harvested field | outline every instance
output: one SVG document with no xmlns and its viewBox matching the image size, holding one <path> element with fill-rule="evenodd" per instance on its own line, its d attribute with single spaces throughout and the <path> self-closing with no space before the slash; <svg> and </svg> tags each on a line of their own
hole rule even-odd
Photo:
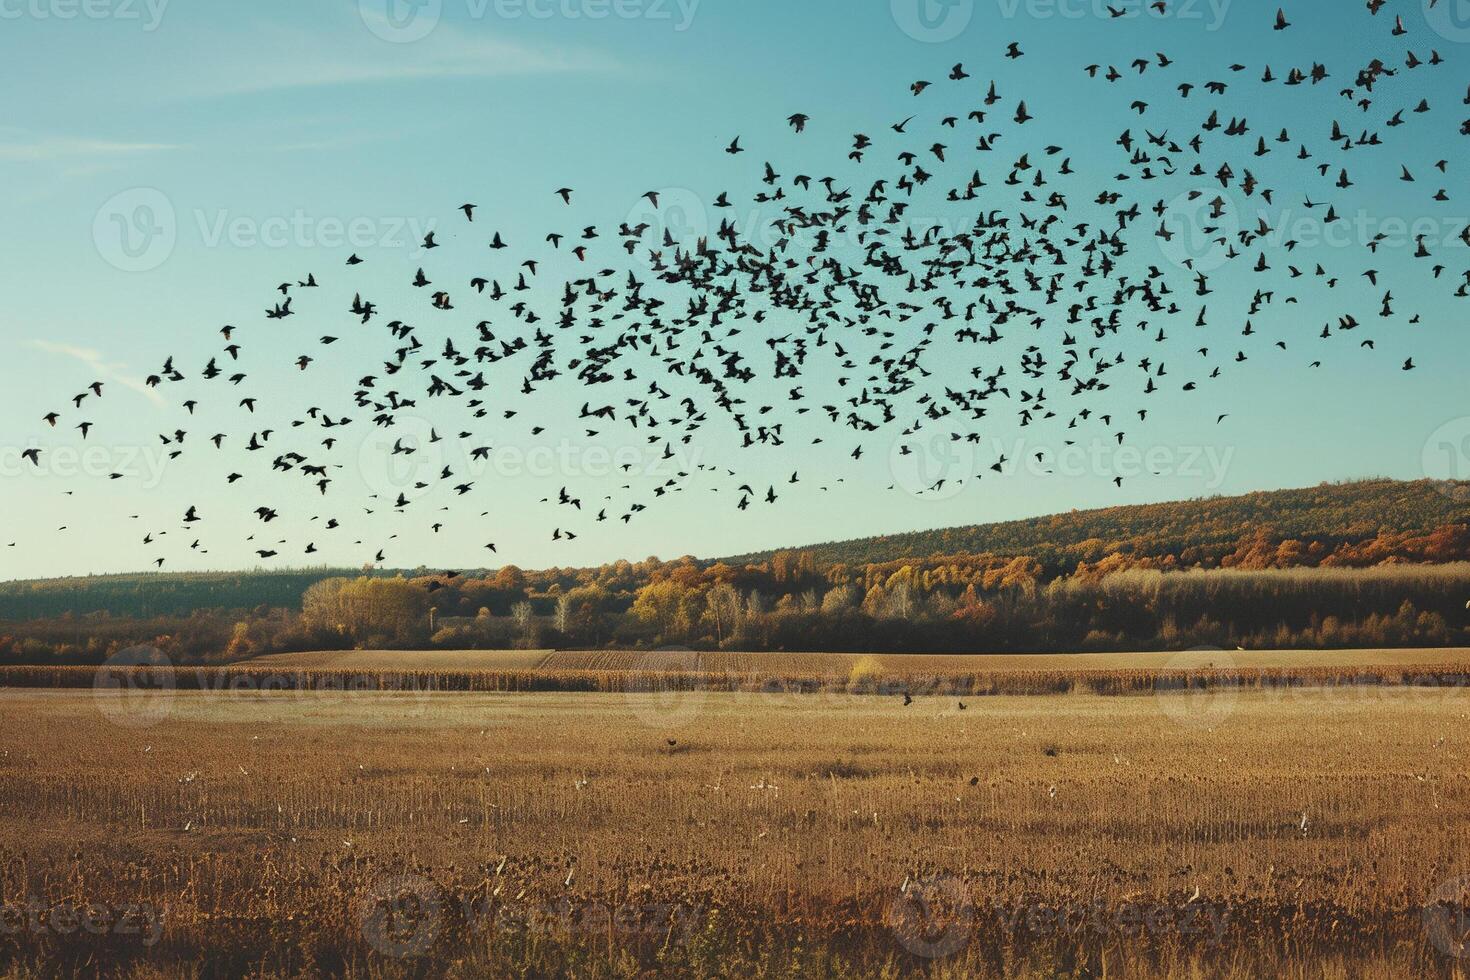
<svg viewBox="0 0 1470 980">
<path fill-rule="evenodd" d="M 773 653 L 701 652 L 677 650 L 629 651 L 551 651 L 539 665 L 546 669 L 617 670 L 700 669 L 718 672 L 758 672 L 772 674 L 848 673 L 859 661 L 872 661 L 886 671 L 901 674 L 943 673 L 950 674 L 1019 671 L 1117 670 L 1167 670 L 1185 663 L 1192 667 L 1211 663 L 1222 668 L 1362 667 L 1461 664 L 1470 666 L 1470 648 L 1412 648 L 1408 649 L 1223 651 L 1201 650 L 1178 653 L 1146 652 L 1122 653 L 1000 654 L 925 655 L 921 654 Z M 424 655 L 410 652 L 404 655 L 415 659 Z M 408 668 L 414 660 L 395 665 Z"/>
<path fill-rule="evenodd" d="M 350 650 L 268 654 L 240 661 L 241 665 L 279 669 L 302 669 L 347 671 L 393 669 L 405 669 L 434 671 L 528 669 L 540 667 L 552 651 L 546 650 L 437 650 L 415 651 L 373 650 Z"/>
<path fill-rule="evenodd" d="M 493 692 L 625 692 L 683 690 L 736 691 L 795 694 L 945 694 L 961 696 L 1089 693 L 1119 695 L 1183 689 L 1261 689 L 1397 687 L 1450 688 L 1470 686 L 1470 650 L 1438 649 L 1311 652 L 1257 652 L 1206 650 L 1151 654 L 1003 655 L 870 655 L 814 653 L 713 653 L 677 650 L 629 651 L 380 651 L 273 655 L 226 666 L 139 666 L 130 660 L 91 666 L 0 666 L 0 687 L 104 687 L 146 692 L 153 690 L 307 690 Z"/>
<path fill-rule="evenodd" d="M 42 929 L 0 932 L 0 961 L 22 976 L 84 970 L 101 955 L 133 975 L 293 975 L 323 971 L 386 976 L 565 974 L 588 976 L 880 975 L 923 970 L 939 976 L 1463 976 L 1455 929 L 1465 921 L 1470 848 L 1463 818 L 1470 804 L 1470 693 L 1457 689 L 1302 690 L 1296 700 L 1234 689 L 1125 698 L 995 696 L 960 707 L 954 697 L 898 699 L 670 691 L 629 695 L 140 691 L 4 691 L 0 776 L 0 904 L 41 909 Z M 58 932 L 47 915 L 83 904 L 99 909 L 96 929 Z"/>
</svg>

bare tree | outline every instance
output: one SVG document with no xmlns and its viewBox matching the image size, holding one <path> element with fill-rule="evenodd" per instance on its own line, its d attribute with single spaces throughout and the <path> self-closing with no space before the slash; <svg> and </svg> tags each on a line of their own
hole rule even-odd
<svg viewBox="0 0 1470 980">
<path fill-rule="evenodd" d="M 533 609 L 532 605 L 526 601 L 521 601 L 512 606 L 511 611 L 512 618 L 522 633 L 523 639 L 529 642 L 532 638 L 534 622 Z"/>
<path fill-rule="evenodd" d="M 738 635 L 741 618 L 742 605 L 740 593 L 734 586 L 728 583 L 718 583 L 710 589 L 707 598 L 707 615 L 715 629 L 717 643 L 723 644 L 727 637 L 732 638 Z"/>
<path fill-rule="evenodd" d="M 565 636 L 569 629 L 572 607 L 570 595 L 565 593 L 558 596 L 556 602 L 554 620 L 555 629 L 561 634 Z"/>
</svg>

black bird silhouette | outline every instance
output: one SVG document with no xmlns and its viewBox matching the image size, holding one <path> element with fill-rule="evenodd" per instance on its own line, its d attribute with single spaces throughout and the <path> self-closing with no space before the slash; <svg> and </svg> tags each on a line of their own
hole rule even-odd
<svg viewBox="0 0 1470 980">
<path fill-rule="evenodd" d="M 835 442 L 859 474 L 873 455 L 911 463 L 919 446 L 963 447 L 978 454 L 964 472 L 926 476 L 921 495 L 1005 471 L 1005 453 L 981 454 L 981 432 L 1005 423 L 1124 443 L 1123 416 L 1148 424 L 1166 408 L 1223 424 L 1239 378 L 1285 347 L 1295 310 L 1323 307 L 1320 368 L 1333 346 L 1371 351 L 1411 342 L 1419 304 L 1432 291 L 1470 299 L 1470 268 L 1460 273 L 1450 244 L 1422 235 L 1391 262 L 1383 234 L 1312 263 L 1275 213 L 1286 190 L 1327 227 L 1370 208 L 1384 175 L 1345 166 L 1345 153 L 1384 153 L 1393 187 L 1424 187 L 1423 207 L 1445 214 L 1451 193 L 1421 180 L 1436 171 L 1454 176 L 1447 152 L 1426 158 L 1404 134 L 1445 122 L 1429 110 L 1443 57 L 1380 51 L 1342 70 L 1300 54 L 1300 67 L 1192 64 L 1163 52 L 1085 68 L 1071 110 L 1113 126 L 1114 139 L 1087 143 L 1055 108 L 1015 90 L 1015 112 L 1005 111 L 997 79 L 968 87 L 899 79 L 921 113 L 826 147 L 814 128 L 798 162 L 774 156 L 703 197 L 710 221 L 682 211 L 667 191 L 642 195 L 660 215 L 549 229 L 494 230 L 485 253 L 454 254 L 485 239 L 423 237 L 423 267 L 367 277 L 354 253 L 335 276 L 268 284 L 267 319 L 307 316 L 321 342 L 313 355 L 272 353 L 248 327 L 221 329 L 225 347 L 204 352 L 197 373 L 172 357 L 143 383 L 178 413 L 179 428 L 161 438 L 171 454 L 185 454 L 184 414 L 210 418 L 225 484 L 249 481 L 284 504 L 255 512 L 311 555 L 307 517 L 335 530 L 337 518 L 302 512 L 302 501 L 340 503 L 354 489 L 337 471 L 364 465 L 346 431 L 382 436 L 385 456 L 415 464 L 410 480 L 359 502 L 371 541 L 431 532 L 480 533 L 465 501 L 488 491 L 463 466 L 486 466 L 494 447 L 543 437 L 624 438 L 645 446 L 657 466 L 622 465 L 623 484 L 587 498 L 576 486 L 561 488 L 552 540 L 573 542 L 584 529 L 628 525 L 691 489 L 742 513 L 758 502 L 785 507 L 842 483 L 842 476 L 798 480 L 802 449 Z M 1174 95 L 1211 101 L 1192 124 L 1161 125 L 1157 106 Z M 310 369 L 309 411 L 294 411 L 278 372 Z M 1266 118 L 1282 107 L 1325 121 L 1320 132 L 1296 132 Z M 730 438 L 725 466 L 685 463 L 691 452 L 714 451 Z M 580 408 L 548 396 L 563 384 L 589 392 Z M 963 83 L 971 73 L 939 63 L 921 74 Z M 753 488 L 788 470 L 786 499 Z M 379 283 L 398 275 L 418 288 L 384 296 Z M 95 380 L 71 400 L 78 411 L 105 388 Z M 1332 121 L 1340 104 L 1365 118 L 1358 127 Z M 101 436 L 91 420 L 67 419 L 84 438 Z M 1232 338 L 1233 357 L 1222 340 L 1192 339 L 1196 330 Z M 811 117 L 794 112 L 785 122 L 803 134 Z M 710 153 L 743 154 L 740 136 Z M 63 413 L 39 415 L 54 430 Z M 1005 60 L 1026 56 L 1012 41 Z M 39 467 L 39 446 L 22 454 Z M 1275 30 L 1292 27 L 1278 9 Z"/>
</svg>

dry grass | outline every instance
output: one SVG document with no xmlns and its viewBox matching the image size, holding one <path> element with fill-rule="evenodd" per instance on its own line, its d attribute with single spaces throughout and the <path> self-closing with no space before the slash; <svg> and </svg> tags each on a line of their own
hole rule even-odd
<svg viewBox="0 0 1470 980">
<path fill-rule="evenodd" d="M 627 693 L 690 690 L 820 694 L 946 694 L 971 697 L 1012 694 L 1059 694 L 1081 692 L 1116 695 L 1219 688 L 1276 690 L 1309 687 L 1470 687 L 1470 650 L 1447 649 L 1253 653 L 1209 649 L 1170 654 L 1028 655 L 925 655 L 655 651 L 446 651 L 276 655 L 224 667 L 42 666 L 0 666 L 0 688 L 117 686 L 147 689 L 162 686 L 187 690 L 296 690 Z"/>
<path fill-rule="evenodd" d="M 899 674 L 957 674 L 1020 671 L 1124 670 L 1163 670 L 1178 665 L 1182 654 L 1162 652 L 1028 654 L 898 654 L 697 652 L 676 650 L 634 651 L 568 651 L 553 651 L 538 664 L 545 670 L 624 670 L 687 669 L 695 663 L 702 669 L 718 672 L 758 672 L 793 675 L 828 673 L 846 675 L 859 660 L 874 660 L 887 672 Z M 1342 650 L 1191 651 L 1185 659 L 1216 663 L 1220 667 L 1260 668 L 1470 665 L 1470 648 L 1405 648 L 1401 649 Z M 391 665 L 412 668 L 422 653 L 404 653 L 397 656 L 410 658 Z"/>
<path fill-rule="evenodd" d="M 578 671 L 703 671 L 797 676 L 818 675 L 848 676 L 859 661 L 872 661 L 886 674 L 902 676 L 1030 671 L 1167 670 L 1188 659 L 1192 667 L 1215 661 L 1221 668 L 1385 667 L 1470 666 L 1470 648 L 1390 648 L 1384 649 L 1224 651 L 1030 654 L 897 654 L 726 652 L 674 650 L 378 650 L 322 651 L 262 655 L 236 662 L 233 666 L 296 670 L 382 670 L 415 671 L 539 670 L 545 672 Z"/>
<path fill-rule="evenodd" d="M 136 935 L 0 931 L 0 969 L 46 976 L 108 968 L 173 975 L 565 975 L 591 976 L 890 975 L 923 970 L 939 976 L 1463 976 L 1462 961 L 1439 951 L 1422 911 L 1443 884 L 1470 872 L 1470 696 L 1460 689 L 1218 690 L 1126 698 L 993 696 L 959 709 L 955 697 L 898 698 L 677 691 L 649 694 L 275 693 L 6 691 L 0 697 L 0 902 L 165 909 L 157 943 Z"/>
<path fill-rule="evenodd" d="M 317 669 L 347 671 L 389 669 L 404 669 L 438 671 L 451 670 L 485 670 L 530 669 L 540 667 L 552 651 L 546 650 L 438 650 L 416 651 L 374 650 L 349 650 L 267 654 L 239 661 L 243 665 L 281 669 Z"/>
</svg>

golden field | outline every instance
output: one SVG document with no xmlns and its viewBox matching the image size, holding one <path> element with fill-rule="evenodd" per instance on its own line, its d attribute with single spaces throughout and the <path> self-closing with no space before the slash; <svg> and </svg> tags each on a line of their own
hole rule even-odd
<svg viewBox="0 0 1470 980">
<path fill-rule="evenodd" d="M 350 671 L 376 669 L 459 670 L 521 669 L 540 667 L 552 652 L 548 650 L 346 650 L 269 654 L 253 657 L 240 663 L 282 669 L 325 669 Z"/>
<path fill-rule="evenodd" d="M 0 690 L 0 975 L 293 976 L 330 972 L 364 976 L 947 976 L 1342 977 L 1464 976 L 1470 851 L 1470 691 L 1432 686 L 1213 688 L 1159 694 L 1010 696 L 901 698 L 869 694 L 683 690 L 620 694 L 171 690 L 124 686 L 110 690 Z"/>
<path fill-rule="evenodd" d="M 826 672 L 846 676 L 859 661 L 871 661 L 891 675 L 962 674 L 1022 671 L 1115 671 L 1193 669 L 1209 664 L 1220 668 L 1417 667 L 1453 665 L 1470 666 L 1470 648 L 1427 648 L 1315 650 L 1218 650 L 1213 648 L 1179 652 L 1073 653 L 1043 654 L 903 654 L 716 652 L 673 650 L 631 651 L 588 650 L 542 651 L 535 665 L 547 670 L 676 670 L 688 668 L 720 672 L 767 672 L 784 675 Z M 409 652 L 397 654 L 393 667 L 417 666 L 418 658 L 431 657 L 436 653 Z M 446 654 L 473 662 L 481 650 Z"/>
<path fill-rule="evenodd" d="M 403 651 L 377 650 L 272 654 L 221 665 L 175 664 L 121 653 L 101 666 L 0 665 L 0 688 L 92 688 L 226 691 L 281 690 L 451 692 L 570 692 L 625 693 L 698 690 L 784 694 L 898 694 L 971 696 L 1079 693 L 1121 695 L 1175 690 L 1420 687 L 1470 687 L 1470 649 L 1426 648 L 1307 651 L 1228 651 L 1210 647 L 1171 653 L 992 655 L 705 652 L 665 648 L 652 650 L 467 650 Z"/>
<path fill-rule="evenodd" d="M 471 670 L 541 668 L 547 670 L 590 669 L 683 669 L 691 667 L 717 671 L 768 671 L 785 674 L 828 671 L 846 675 L 859 660 L 873 660 L 893 672 L 978 672 L 1020 670 L 1106 669 L 1115 670 L 1167 669 L 1182 660 L 1219 661 L 1220 665 L 1247 668 L 1470 665 L 1470 648 L 1395 648 L 1381 649 L 1191 651 L 1186 655 L 1162 652 L 1029 654 L 899 654 L 719 652 L 674 650 L 627 651 L 577 650 L 360 650 L 267 654 L 239 661 L 238 665 L 301 669 L 332 669 Z"/>
</svg>

